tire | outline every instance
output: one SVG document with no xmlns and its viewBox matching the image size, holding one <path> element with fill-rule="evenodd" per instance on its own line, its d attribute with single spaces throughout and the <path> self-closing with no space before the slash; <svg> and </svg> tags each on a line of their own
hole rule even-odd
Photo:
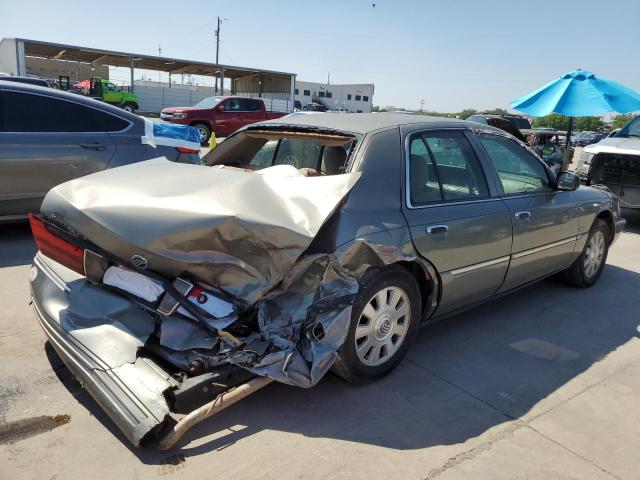
<svg viewBox="0 0 640 480">
<path fill-rule="evenodd" d="M 366 275 L 361 283 L 359 292 L 353 304 L 351 322 L 345 342 L 339 350 L 339 358 L 333 366 L 333 372 L 347 381 L 353 383 L 366 383 L 383 376 L 397 366 L 406 354 L 418 331 L 421 313 L 421 296 L 417 283 L 411 274 L 398 264 L 380 269 L 376 269 Z M 406 302 L 406 307 L 401 307 Z"/>
<path fill-rule="evenodd" d="M 192 126 L 197 129 L 200 136 L 201 145 L 207 145 L 209 141 L 211 135 L 211 131 L 207 125 L 200 123 L 192 125 Z"/>
<path fill-rule="evenodd" d="M 565 272 L 565 281 L 569 284 L 581 288 L 587 288 L 595 284 L 602 272 L 606 263 L 611 235 L 609 228 L 603 220 L 597 219 L 593 224 L 591 228 L 584 248 L 581 254 Z"/>
<path fill-rule="evenodd" d="M 130 103 L 127 103 L 122 106 L 122 109 L 130 113 L 134 113 L 135 111 L 135 105 Z"/>
</svg>

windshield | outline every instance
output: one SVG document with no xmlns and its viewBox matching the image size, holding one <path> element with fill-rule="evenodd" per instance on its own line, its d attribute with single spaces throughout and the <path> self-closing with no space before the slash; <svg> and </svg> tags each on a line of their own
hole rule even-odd
<svg viewBox="0 0 640 480">
<path fill-rule="evenodd" d="M 278 132 L 253 130 L 242 132 L 227 139 L 205 156 L 204 161 L 205 165 L 223 165 L 251 170 L 259 170 L 273 166 L 288 165 L 297 169 L 306 176 L 332 175 L 345 173 L 348 161 L 358 140 L 354 136 L 348 135 L 325 134 L 313 132 Z"/>
<path fill-rule="evenodd" d="M 200 108 L 212 108 L 220 102 L 223 98 L 221 97 L 208 97 L 195 104 L 195 106 L 193 107 Z"/>
<path fill-rule="evenodd" d="M 626 125 L 619 131 L 615 135 L 615 137 L 621 137 L 625 138 L 632 137 L 640 137 L 640 115 Z"/>
</svg>

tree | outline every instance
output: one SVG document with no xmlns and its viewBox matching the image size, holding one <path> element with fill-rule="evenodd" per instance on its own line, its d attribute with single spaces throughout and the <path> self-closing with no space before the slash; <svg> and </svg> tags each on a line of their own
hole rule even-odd
<svg viewBox="0 0 640 480">
<path fill-rule="evenodd" d="M 631 121 L 638 117 L 638 115 L 632 114 L 621 114 L 616 116 L 613 120 L 612 127 L 613 129 L 620 128 L 621 128 Z"/>
<path fill-rule="evenodd" d="M 574 120 L 574 131 L 596 131 L 604 125 L 604 122 L 598 117 L 589 116 L 591 117 L 579 117 Z"/>
<path fill-rule="evenodd" d="M 533 122 L 533 128 L 539 128 L 543 127 L 566 131 L 569 126 L 569 117 L 554 113 L 541 117 L 535 118 Z M 603 122 L 599 117 L 579 117 L 574 118 L 573 127 L 573 131 L 596 131 L 605 124 Z"/>
<path fill-rule="evenodd" d="M 378 112 L 380 111 L 380 107 L 378 106 L 373 106 L 372 108 L 372 112 Z"/>
<path fill-rule="evenodd" d="M 477 113 L 477 110 L 470 108 L 466 108 L 463 110 L 457 115 L 458 117 L 459 118 L 463 120 L 467 119 L 468 117 Z"/>
<path fill-rule="evenodd" d="M 500 108 L 495 108 L 491 109 L 485 110 L 482 112 L 481 113 L 489 115 L 502 115 L 508 113 L 507 110 Z"/>
<path fill-rule="evenodd" d="M 569 117 L 554 113 L 548 115 L 540 117 L 535 118 L 533 122 L 533 128 L 553 128 L 559 130 L 567 130 L 569 125 Z"/>
</svg>

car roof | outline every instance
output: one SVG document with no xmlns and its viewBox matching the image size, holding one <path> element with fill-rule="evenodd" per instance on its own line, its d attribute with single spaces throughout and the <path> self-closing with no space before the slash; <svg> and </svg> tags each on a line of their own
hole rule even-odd
<svg viewBox="0 0 640 480">
<path fill-rule="evenodd" d="M 366 113 L 326 112 L 320 113 L 296 112 L 279 118 L 252 125 L 277 126 L 288 126 L 305 127 L 332 130 L 337 130 L 361 134 L 366 134 L 374 131 L 403 126 L 422 125 L 426 128 L 430 126 L 447 127 L 453 126 L 459 127 L 469 126 L 474 128 L 487 127 L 478 123 L 442 117 L 434 117 L 418 114 L 382 112 Z"/>
<path fill-rule="evenodd" d="M 133 122 L 140 121 L 140 117 L 125 111 L 119 108 L 98 100 L 78 94 L 59 90 L 57 89 L 30 84 L 10 81 L 5 81 L 0 76 L 0 90 L 5 90 L 16 91 L 44 95 L 86 105 L 95 108 L 114 114 L 127 119 Z"/>
</svg>

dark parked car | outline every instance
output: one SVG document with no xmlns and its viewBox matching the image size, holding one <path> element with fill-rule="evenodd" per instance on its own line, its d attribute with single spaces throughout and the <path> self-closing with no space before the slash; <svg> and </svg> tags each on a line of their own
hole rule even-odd
<svg viewBox="0 0 640 480">
<path fill-rule="evenodd" d="M 572 135 L 571 140 L 571 144 L 574 146 L 585 146 L 593 144 L 598 142 L 602 139 L 600 136 L 594 133 L 590 132 L 580 132 Z"/>
<path fill-rule="evenodd" d="M 31 218 L 38 249 L 30 276 L 33 305 L 37 318 L 61 358 L 134 445 L 149 441 L 172 413 L 187 413 L 214 399 L 219 393 L 256 375 L 303 387 L 315 385 L 330 368 L 349 382 L 367 382 L 386 374 L 402 360 L 422 324 L 434 321 L 561 272 L 569 283 L 582 288 L 594 285 L 604 268 L 609 247 L 624 226 L 616 197 L 605 190 L 582 186 L 574 174 L 562 171 L 557 178 L 527 146 L 501 130 L 475 123 L 403 114 L 299 114 L 242 128 L 205 157 L 206 165 L 183 165 L 162 160 L 127 166 L 70 181 L 53 189 L 44 200 L 41 216 Z M 177 430 L 192 426 L 191 416 Z"/>
<path fill-rule="evenodd" d="M 162 156 L 174 161 L 198 162 L 198 155 L 178 151 L 175 147 L 161 146 L 154 147 L 142 143 L 141 139 L 145 134 L 145 119 L 98 101 L 53 89 L 6 81 L 3 76 L 0 80 L 0 220 L 25 219 L 28 212 L 38 212 L 43 198 L 52 187 L 68 180 L 102 170 Z"/>
<path fill-rule="evenodd" d="M 21 83 L 33 85 L 50 88 L 55 88 L 55 82 L 46 79 L 35 77 L 13 76 L 0 76 L 0 81 L 5 81 Z"/>
</svg>

